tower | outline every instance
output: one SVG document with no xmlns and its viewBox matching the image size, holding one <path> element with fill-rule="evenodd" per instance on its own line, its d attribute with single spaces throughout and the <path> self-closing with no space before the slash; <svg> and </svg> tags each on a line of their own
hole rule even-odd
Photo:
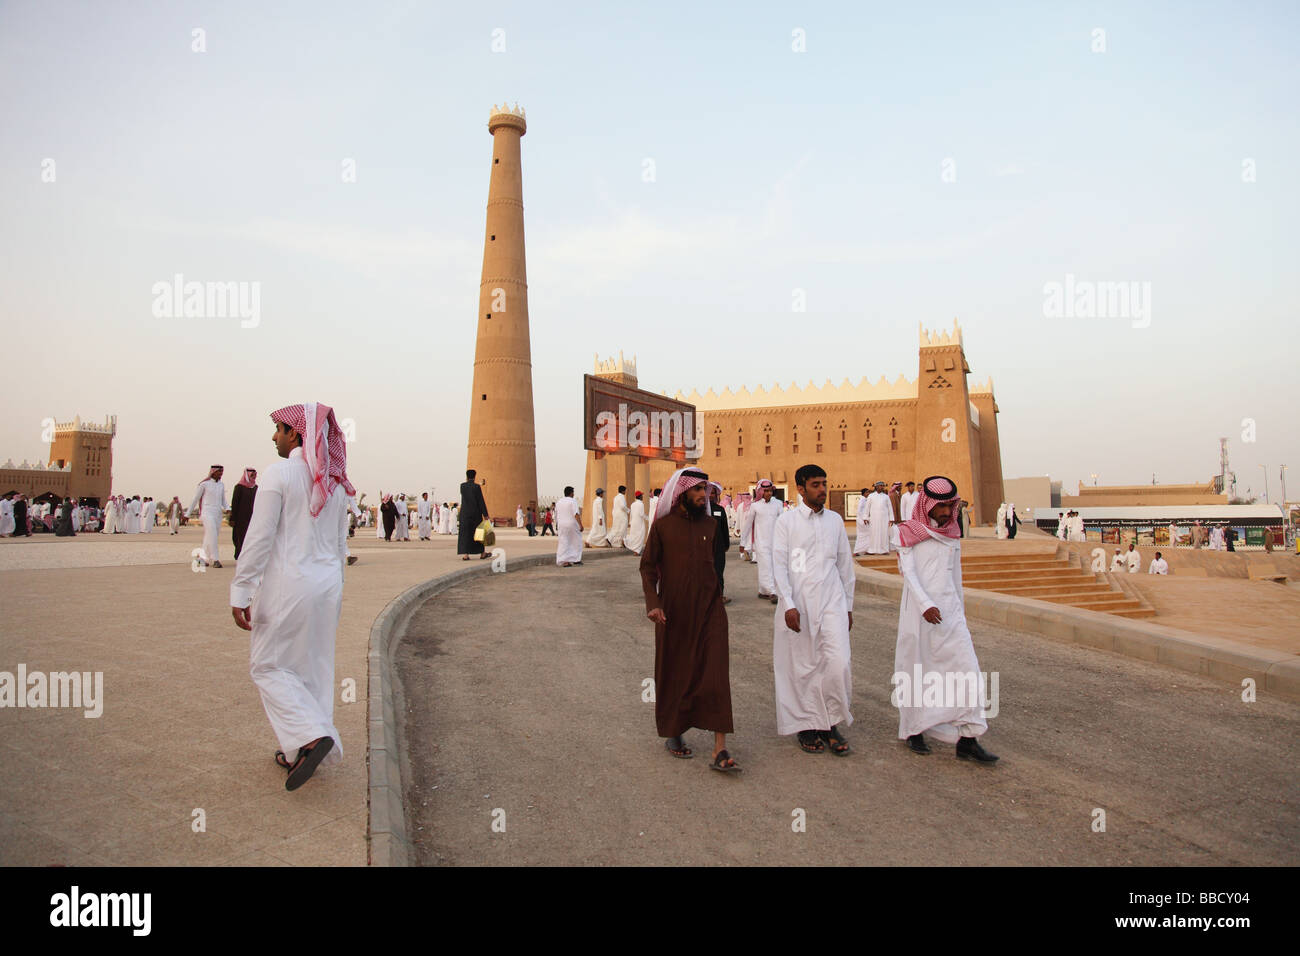
<svg viewBox="0 0 1300 956">
<path fill-rule="evenodd" d="M 526 506 L 537 499 L 535 428 L 525 258 L 520 140 L 526 131 L 525 111 L 503 105 L 491 110 L 488 127 L 493 143 L 481 281 L 466 467 L 475 469 L 491 515 L 512 516 L 518 503 Z"/>
<path fill-rule="evenodd" d="M 49 455 L 49 464 L 60 468 L 69 467 L 71 473 L 67 490 L 62 492 L 75 498 L 89 497 L 104 501 L 111 495 L 112 476 L 112 441 L 116 434 L 117 415 L 106 416 L 103 425 L 82 421 L 77 414 L 72 422 L 55 422 Z"/>
<path fill-rule="evenodd" d="M 919 371 L 917 395 L 915 469 L 918 481 L 935 474 L 947 475 L 956 483 L 960 495 L 971 503 L 971 512 L 981 524 L 991 522 L 999 502 L 986 501 L 981 474 L 982 458 L 979 411 L 971 401 L 966 378 L 970 370 L 965 358 L 960 328 L 955 319 L 952 331 L 929 333 L 922 326 L 919 330 Z"/>
</svg>

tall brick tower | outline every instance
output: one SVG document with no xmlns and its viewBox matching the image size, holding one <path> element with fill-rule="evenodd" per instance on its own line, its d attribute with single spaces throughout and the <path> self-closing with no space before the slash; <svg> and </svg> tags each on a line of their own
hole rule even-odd
<svg viewBox="0 0 1300 956">
<path fill-rule="evenodd" d="M 520 140 L 527 130 L 524 110 L 503 105 L 491 110 L 488 127 L 493 139 L 493 158 L 489 186 L 466 467 L 476 469 L 490 514 L 495 518 L 513 518 L 517 505 L 537 501 L 535 428 L 526 276 Z"/>
<path fill-rule="evenodd" d="M 112 483 L 112 441 L 116 434 L 117 415 L 107 416 L 103 425 L 82 421 L 77 414 L 72 422 L 55 422 L 49 457 L 50 465 L 60 467 L 69 466 L 71 474 L 68 489 L 64 493 L 74 498 L 91 497 L 103 502 L 110 496 Z"/>
<path fill-rule="evenodd" d="M 982 461 L 980 428 L 976 418 L 978 413 L 971 402 L 966 378 L 970 370 L 965 358 L 960 327 L 954 319 L 953 331 L 928 333 L 922 326 L 919 330 L 919 373 L 917 395 L 915 470 L 917 480 L 936 474 L 943 474 L 955 481 L 961 496 L 971 503 L 972 513 L 983 523 L 990 521 L 1000 502 L 992 502 L 992 513 L 985 499 L 980 470 Z"/>
</svg>

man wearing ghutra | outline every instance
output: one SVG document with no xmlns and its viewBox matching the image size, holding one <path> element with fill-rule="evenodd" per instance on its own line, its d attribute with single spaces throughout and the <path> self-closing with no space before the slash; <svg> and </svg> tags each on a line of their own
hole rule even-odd
<svg viewBox="0 0 1300 956">
<path fill-rule="evenodd" d="M 341 609 L 348 530 L 347 497 L 356 493 L 346 474 L 346 448 L 332 408 L 322 404 L 308 403 L 286 407 L 270 414 L 276 425 L 273 439 L 281 459 L 264 471 L 237 571 L 231 585 L 231 610 L 238 628 L 251 631 L 250 671 L 279 744 L 275 762 L 287 771 L 286 790 L 296 790 L 321 766 L 339 762 L 343 754 L 333 720 L 335 636 Z"/>
<path fill-rule="evenodd" d="M 912 518 L 894 527 L 892 537 L 904 583 L 900 606 L 892 702 L 900 709 L 899 739 L 906 739 L 912 752 L 922 755 L 932 753 L 923 735 L 956 745 L 956 757 L 988 765 L 999 758 L 983 749 L 976 738 L 988 731 L 981 695 L 983 681 L 964 613 L 961 567 L 961 543 L 954 513 L 960 500 L 954 481 L 935 475 L 923 480 Z"/>
<path fill-rule="evenodd" d="M 235 560 L 239 559 L 247 529 L 252 516 L 257 489 L 256 479 L 257 473 L 254 468 L 246 468 L 232 493 L 230 507 L 230 523 L 232 527 L 232 538 Z"/>
<path fill-rule="evenodd" d="M 687 468 L 676 471 L 663 488 L 640 563 L 647 615 L 655 624 L 655 713 L 658 732 L 672 756 L 686 758 L 694 755 L 681 736 L 692 726 L 714 732 L 712 770 L 737 773 L 740 768 L 726 750 L 726 734 L 733 732 L 728 655 L 728 623 L 714 561 L 714 537 L 721 532 L 708 507 L 708 477 L 702 471 Z"/>
</svg>

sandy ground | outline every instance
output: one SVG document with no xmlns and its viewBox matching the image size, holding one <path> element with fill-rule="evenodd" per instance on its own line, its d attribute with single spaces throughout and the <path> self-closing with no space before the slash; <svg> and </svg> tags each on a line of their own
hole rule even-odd
<svg viewBox="0 0 1300 956">
<path fill-rule="evenodd" d="M 977 625 L 973 633 L 982 668 L 999 673 L 999 712 L 983 742 L 1003 759 L 994 769 L 955 760 L 951 746 L 935 743 L 933 755 L 918 758 L 897 741 L 897 716 L 889 701 L 897 606 L 860 595 L 855 611 L 853 754 L 845 758 L 801 753 L 791 738 L 776 737 L 771 666 L 772 606 L 756 599 L 756 570 L 738 564 L 733 550 L 726 577 L 731 593 L 731 678 L 736 727 L 730 750 L 747 772 L 722 776 L 705 766 L 711 734 L 691 732 L 695 760 L 672 759 L 655 735 L 652 704 L 642 701 L 643 681 L 653 670 L 653 628 L 645 618 L 635 560 L 599 561 L 573 569 L 532 569 L 486 580 L 433 597 L 413 618 L 397 659 L 407 710 L 404 730 L 412 772 L 407 783 L 408 824 L 421 862 L 433 864 L 871 864 L 1294 865 L 1300 861 L 1300 794 L 1295 786 L 1300 705 L 1276 697 L 1243 704 L 1240 688 L 1124 657 Z M 1105 810 L 1105 832 L 1092 831 L 1097 810 Z"/>
</svg>

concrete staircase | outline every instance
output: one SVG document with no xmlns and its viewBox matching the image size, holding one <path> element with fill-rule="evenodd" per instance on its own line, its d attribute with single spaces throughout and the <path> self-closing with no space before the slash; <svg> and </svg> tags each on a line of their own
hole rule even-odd
<svg viewBox="0 0 1300 956">
<path fill-rule="evenodd" d="M 1133 618 L 1155 617 L 1155 610 L 1139 595 L 1122 587 L 1109 575 L 1092 573 L 1081 567 L 1079 557 L 1060 547 L 1055 553 L 1017 551 L 1012 544 L 1005 552 L 990 554 L 962 554 L 962 577 L 964 586 Z M 857 557 L 859 565 L 875 570 L 898 574 L 897 557 L 893 555 L 866 555 Z"/>
</svg>

